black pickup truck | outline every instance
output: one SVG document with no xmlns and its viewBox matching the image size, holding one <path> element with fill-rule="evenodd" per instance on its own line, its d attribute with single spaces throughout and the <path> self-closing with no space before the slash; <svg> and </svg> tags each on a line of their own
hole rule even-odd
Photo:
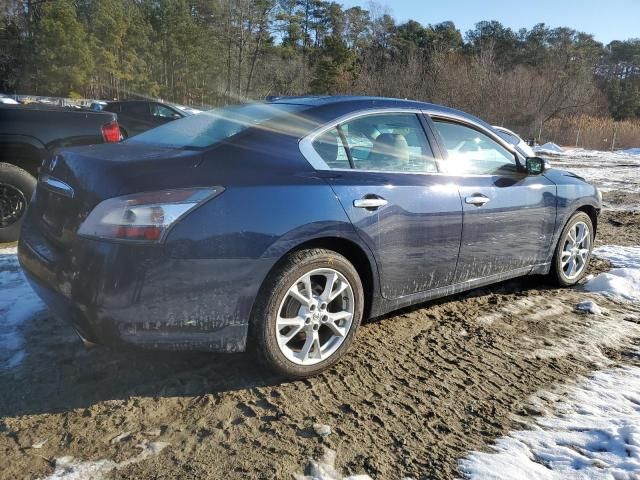
<svg viewBox="0 0 640 480">
<path fill-rule="evenodd" d="M 35 188 L 38 171 L 45 160 L 49 159 L 56 148 L 119 141 L 121 136 L 116 114 L 111 112 L 95 112 L 43 106 L 17 105 L 0 105 L 0 243 L 17 240 L 24 213 Z"/>
</svg>

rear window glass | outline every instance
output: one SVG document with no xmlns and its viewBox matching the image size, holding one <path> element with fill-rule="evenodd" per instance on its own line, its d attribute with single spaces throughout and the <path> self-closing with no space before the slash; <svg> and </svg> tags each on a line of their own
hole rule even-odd
<svg viewBox="0 0 640 480">
<path fill-rule="evenodd" d="M 254 104 L 236 105 L 204 112 L 168 123 L 130 138 L 126 143 L 144 143 L 179 148 L 200 148 L 207 147 L 235 135 L 248 128 L 261 124 L 284 114 L 297 112 L 307 108 L 309 106 L 292 104 Z"/>
</svg>

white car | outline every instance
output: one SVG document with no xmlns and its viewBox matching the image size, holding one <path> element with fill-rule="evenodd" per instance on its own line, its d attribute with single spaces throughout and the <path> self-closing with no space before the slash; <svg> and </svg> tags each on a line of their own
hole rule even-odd
<svg viewBox="0 0 640 480">
<path fill-rule="evenodd" d="M 518 148 L 527 157 L 532 157 L 537 156 L 533 150 L 519 135 L 512 131 L 506 128 L 499 126 L 492 126 L 499 136 L 505 140 Z"/>
<path fill-rule="evenodd" d="M 4 104 L 17 105 L 20 103 L 11 98 L 7 97 L 0 97 L 0 104 Z"/>
<path fill-rule="evenodd" d="M 189 115 L 196 115 L 203 112 L 203 110 L 198 109 L 191 107 L 180 105 L 175 105 L 173 106 L 188 114 Z"/>
</svg>

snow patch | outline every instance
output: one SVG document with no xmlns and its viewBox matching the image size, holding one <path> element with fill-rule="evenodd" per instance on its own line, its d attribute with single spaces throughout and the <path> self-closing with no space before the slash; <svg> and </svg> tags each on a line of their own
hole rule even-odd
<svg viewBox="0 0 640 480">
<path fill-rule="evenodd" d="M 564 400 L 560 401 L 554 414 L 539 418 L 531 429 L 512 433 L 498 440 L 490 452 L 473 452 L 460 461 L 460 470 L 467 478 L 476 479 L 512 480 L 517 478 L 543 480 L 578 479 L 635 479 L 640 477 L 640 367 L 623 367 L 599 372 L 570 390 Z"/>
<path fill-rule="evenodd" d="M 626 246 L 606 245 L 594 248 L 593 254 L 599 257 L 610 261 L 614 267 L 629 268 L 640 268 L 640 246 Z"/>
<path fill-rule="evenodd" d="M 634 268 L 617 268 L 598 275 L 585 284 L 585 289 L 590 292 L 603 294 L 614 299 L 632 302 L 640 302 L 640 269 Z"/>
<path fill-rule="evenodd" d="M 294 475 L 294 480 L 372 480 L 369 475 L 363 474 L 345 477 L 338 473 L 335 467 L 336 453 L 335 451 L 325 447 L 322 457 L 318 460 L 310 459 L 309 464 L 307 468 L 308 474 L 298 474 Z"/>
<path fill-rule="evenodd" d="M 614 267 L 619 267 L 600 274 L 586 282 L 584 287 L 588 292 L 600 293 L 615 299 L 632 302 L 640 302 L 640 247 L 625 247 L 608 245 L 594 249 L 593 253 L 597 256 L 608 260 L 612 263 Z"/>
<path fill-rule="evenodd" d="M 157 455 L 170 444 L 163 442 L 144 442 L 136 446 L 142 450 L 139 454 L 131 458 L 118 463 L 111 460 L 101 459 L 103 460 L 80 462 L 70 456 L 61 457 L 55 460 L 55 471 L 43 480 L 101 480 L 111 471 L 121 469 L 129 465 L 137 463 L 151 457 Z"/>
<path fill-rule="evenodd" d="M 316 434 L 322 437 L 326 437 L 332 433 L 331 427 L 327 425 L 317 423 L 313 423 L 313 428 Z"/>
<path fill-rule="evenodd" d="M 564 151 L 561 147 L 556 144 L 552 142 L 548 142 L 543 145 L 535 147 L 534 150 L 537 153 L 550 153 L 552 154 L 563 153 Z"/>
<path fill-rule="evenodd" d="M 596 302 L 592 300 L 586 300 L 581 302 L 576 305 L 576 310 L 581 313 L 585 313 L 597 315 L 602 315 L 603 313 L 602 309 L 598 306 Z"/>
<path fill-rule="evenodd" d="M 556 151 L 553 147 L 542 148 L 550 144 L 546 144 L 536 150 L 539 155 L 551 157 L 553 166 L 562 169 L 568 170 L 584 178 L 591 183 L 595 184 L 601 191 L 616 191 L 640 193 L 640 178 L 637 174 L 640 164 L 640 155 L 636 151 L 640 149 L 634 149 L 622 151 L 598 151 L 576 148 Z"/>
<path fill-rule="evenodd" d="M 25 323 L 44 310 L 44 306 L 28 284 L 23 274 L 17 258 L 17 249 L 13 247 L 0 249 L 0 370 L 14 368 L 20 365 L 25 356 L 24 344 L 22 332 Z"/>
</svg>

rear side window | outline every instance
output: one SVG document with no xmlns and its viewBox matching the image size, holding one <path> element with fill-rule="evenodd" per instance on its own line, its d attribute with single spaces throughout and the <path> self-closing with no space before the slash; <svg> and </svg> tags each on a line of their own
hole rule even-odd
<svg viewBox="0 0 640 480">
<path fill-rule="evenodd" d="M 168 118 L 176 118 L 177 112 L 163 105 L 155 103 L 151 103 L 150 106 L 152 115 L 157 117 Z"/>
<path fill-rule="evenodd" d="M 255 104 L 237 105 L 209 111 L 177 120 L 147 131 L 128 139 L 125 143 L 140 144 L 150 144 L 178 148 L 205 148 L 235 135 L 248 128 L 262 124 L 283 115 L 290 114 L 309 108 L 305 105 L 287 104 L 266 104 Z"/>
<path fill-rule="evenodd" d="M 415 172 L 436 172 L 437 170 L 432 151 L 417 115 L 406 113 L 393 113 L 389 114 L 370 115 L 357 118 L 340 126 L 343 132 L 352 156 L 354 168 L 368 170 Z"/>
<path fill-rule="evenodd" d="M 446 172 L 455 175 L 490 175 L 517 171 L 517 166 L 514 154 L 486 135 L 470 127 L 456 123 L 442 120 L 434 119 L 434 124 L 447 150 L 447 159 L 444 163 Z"/>
<path fill-rule="evenodd" d="M 316 152 L 330 168 L 351 168 L 348 155 L 350 154 L 354 169 L 378 171 L 417 172 L 437 172 L 436 162 L 421 123 L 416 114 L 408 113 L 390 113 L 388 114 L 374 114 L 362 116 L 331 129 L 315 139 L 313 145 Z"/>
<path fill-rule="evenodd" d="M 313 146 L 315 150 L 330 168 L 343 169 L 349 169 L 350 167 L 347 153 L 339 133 L 338 128 L 334 128 L 324 133 L 315 139 L 313 143 Z"/>
<path fill-rule="evenodd" d="M 149 107 L 147 102 L 128 102 L 121 104 L 121 109 L 122 113 L 129 114 L 135 116 L 147 116 L 149 113 Z"/>
</svg>

